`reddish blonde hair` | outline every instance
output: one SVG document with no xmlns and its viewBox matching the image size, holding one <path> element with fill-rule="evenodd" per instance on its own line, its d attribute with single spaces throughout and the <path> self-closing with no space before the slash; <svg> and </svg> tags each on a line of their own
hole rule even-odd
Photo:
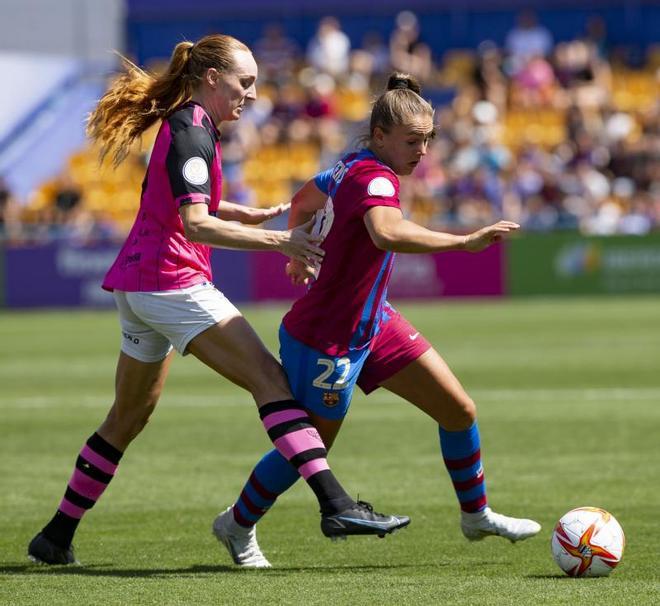
<svg viewBox="0 0 660 606">
<path fill-rule="evenodd" d="M 221 72 L 231 72 L 234 68 L 233 52 L 243 50 L 249 52 L 249 48 L 237 39 L 227 35 L 213 34 L 204 37 L 195 43 L 185 41 L 177 44 L 172 53 L 168 67 L 162 75 L 149 74 L 122 56 L 126 71 L 116 79 L 91 113 L 88 120 L 87 133 L 92 140 L 99 143 L 101 160 L 110 154 L 116 167 L 126 158 L 132 142 L 157 121 L 169 115 L 176 107 L 190 100 L 209 68 L 214 68 Z"/>
</svg>

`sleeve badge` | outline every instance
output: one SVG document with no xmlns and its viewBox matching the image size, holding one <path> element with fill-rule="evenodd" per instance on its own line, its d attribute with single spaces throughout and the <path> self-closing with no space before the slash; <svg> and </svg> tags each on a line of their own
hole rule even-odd
<svg viewBox="0 0 660 606">
<path fill-rule="evenodd" d="M 388 179 L 384 177 L 376 177 L 369 182 L 368 187 L 368 194 L 372 196 L 378 196 L 391 197 L 395 195 L 395 188 L 392 182 Z"/>
</svg>

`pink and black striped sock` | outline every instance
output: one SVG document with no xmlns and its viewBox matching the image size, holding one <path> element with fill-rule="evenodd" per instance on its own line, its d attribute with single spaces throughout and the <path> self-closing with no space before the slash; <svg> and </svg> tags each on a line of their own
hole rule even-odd
<svg viewBox="0 0 660 606">
<path fill-rule="evenodd" d="M 97 501 L 105 490 L 112 479 L 123 453 L 108 443 L 99 434 L 94 433 L 88 440 L 78 456 L 73 474 L 69 482 L 64 496 L 55 515 L 42 531 L 50 540 L 64 548 L 70 545 L 78 525 L 83 516 Z"/>
<path fill-rule="evenodd" d="M 327 449 L 303 406 L 294 400 L 287 400 L 266 404 L 259 409 L 259 414 L 271 440 L 276 448 L 287 461 L 296 468 L 298 472 L 306 481 L 317 497 L 322 513 L 333 514 L 345 509 L 354 503 L 341 486 L 330 469 L 327 460 Z"/>
</svg>

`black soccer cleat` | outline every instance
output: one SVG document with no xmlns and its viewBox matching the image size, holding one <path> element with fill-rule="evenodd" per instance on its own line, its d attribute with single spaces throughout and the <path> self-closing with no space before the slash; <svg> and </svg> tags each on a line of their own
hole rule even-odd
<svg viewBox="0 0 660 606">
<path fill-rule="evenodd" d="M 33 538 L 28 547 L 28 558 L 34 562 L 40 564 L 57 565 L 78 564 L 74 555 L 74 549 L 72 545 L 65 549 L 57 545 L 40 532 Z"/>
<path fill-rule="evenodd" d="M 349 535 L 378 535 L 381 539 L 386 535 L 406 526 L 410 523 L 410 518 L 406 516 L 385 515 L 374 511 L 372 505 L 363 501 L 359 501 L 355 504 L 339 513 L 328 515 L 323 515 L 321 522 L 321 529 L 324 535 L 334 540 L 345 538 Z"/>
</svg>

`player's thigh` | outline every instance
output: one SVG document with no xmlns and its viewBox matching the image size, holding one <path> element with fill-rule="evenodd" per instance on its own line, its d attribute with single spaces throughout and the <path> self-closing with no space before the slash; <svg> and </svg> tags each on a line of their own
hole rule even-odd
<svg viewBox="0 0 660 606">
<path fill-rule="evenodd" d="M 133 310 L 142 320 L 160 334 L 167 338 L 182 355 L 192 354 L 218 373 L 251 392 L 258 405 L 274 400 L 290 398 L 290 394 L 283 371 L 237 308 L 218 290 L 210 283 L 206 282 L 189 288 L 172 291 L 127 294 Z"/>
<path fill-rule="evenodd" d="M 431 348 L 395 374 L 381 382 L 381 386 L 405 399 L 426 413 L 447 430 L 461 430 L 470 427 L 477 413 L 473 402 L 457 378 L 437 351 Z"/>
<path fill-rule="evenodd" d="M 447 429 L 461 429 L 470 425 L 474 416 L 474 405 L 456 377 L 439 354 L 415 327 L 400 314 L 393 312 L 390 319 L 384 324 L 372 344 L 372 350 L 357 384 L 368 394 L 380 386 L 384 387 L 414 404 Z"/>
<path fill-rule="evenodd" d="M 187 355 L 190 342 L 203 332 L 223 321 L 241 315 L 238 309 L 211 282 L 204 282 L 187 288 L 166 291 L 144 292 L 126 292 L 125 298 L 135 316 L 142 322 L 171 343 L 177 351 L 183 355 Z"/>
<path fill-rule="evenodd" d="M 201 332 L 188 343 L 187 350 L 205 364 L 234 383 L 251 392 L 258 406 L 274 401 L 290 399 L 291 393 L 281 366 L 267 349 L 252 327 L 243 316 L 237 315 L 225 319 Z"/>
<path fill-rule="evenodd" d="M 294 338 L 281 325 L 279 334 L 280 340 L 280 357 L 295 399 L 301 403 L 316 417 L 330 421 L 339 421 L 344 418 L 350 405 L 354 388 L 365 360 L 368 355 L 368 350 L 351 351 L 341 356 L 332 356 L 307 346 Z"/>
<path fill-rule="evenodd" d="M 162 334 L 146 321 L 141 315 L 139 309 L 134 309 L 131 303 L 131 297 L 138 293 L 129 293 L 121 291 L 114 291 L 114 297 L 118 312 L 121 331 L 121 351 L 132 359 L 145 363 L 159 363 L 166 358 L 172 350 L 172 346 L 168 337 Z M 124 366 L 120 361 L 118 369 Z"/>
<path fill-rule="evenodd" d="M 172 346 L 168 339 L 156 331 L 139 317 L 131 307 L 126 292 L 115 291 L 114 296 L 118 311 L 122 335 L 121 340 L 121 350 L 117 364 L 115 376 L 115 399 L 110 415 L 118 421 L 132 417 L 145 415 L 145 412 L 154 408 L 161 394 L 168 372 L 172 356 Z"/>
<path fill-rule="evenodd" d="M 384 381 L 395 375 L 400 371 L 419 358 L 428 350 L 432 348 L 431 344 L 425 339 L 423 335 L 398 312 L 391 310 L 389 317 L 381 326 L 380 330 L 371 342 L 369 355 L 361 372 L 358 382 L 359 387 L 368 395 L 382 385 Z"/>
</svg>

